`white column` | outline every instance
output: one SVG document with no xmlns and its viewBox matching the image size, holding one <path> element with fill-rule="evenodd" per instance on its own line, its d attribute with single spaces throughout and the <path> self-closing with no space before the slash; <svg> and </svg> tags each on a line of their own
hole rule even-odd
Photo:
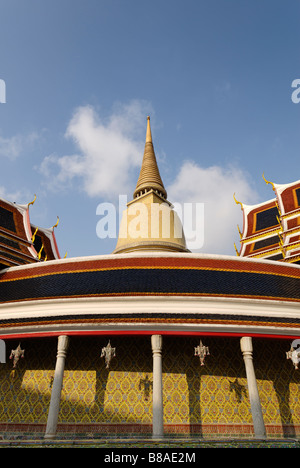
<svg viewBox="0 0 300 468">
<path fill-rule="evenodd" d="M 65 362 L 69 341 L 69 337 L 63 335 L 58 337 L 57 357 L 53 385 L 52 389 L 51 398 L 49 410 L 46 430 L 45 435 L 45 439 L 51 439 L 55 438 L 56 434 L 59 411 L 60 403 L 64 372 Z"/>
<path fill-rule="evenodd" d="M 152 335 L 151 340 L 153 356 L 153 437 L 163 437 L 164 432 L 163 427 L 163 397 L 162 374 L 162 335 Z"/>
<path fill-rule="evenodd" d="M 266 432 L 263 417 L 261 404 L 259 395 L 253 362 L 253 354 L 252 337 L 243 337 L 240 342 L 244 360 L 245 364 L 247 379 L 251 408 L 255 437 L 255 438 L 260 439 L 266 439 Z"/>
</svg>

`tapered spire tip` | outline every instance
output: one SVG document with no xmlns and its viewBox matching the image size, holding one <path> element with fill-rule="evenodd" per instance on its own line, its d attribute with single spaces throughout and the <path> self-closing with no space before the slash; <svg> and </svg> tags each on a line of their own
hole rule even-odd
<svg viewBox="0 0 300 468">
<path fill-rule="evenodd" d="M 139 177 L 136 188 L 134 194 L 134 199 L 143 191 L 152 189 L 158 192 L 163 198 L 167 199 L 167 193 L 162 182 L 156 160 L 152 139 L 151 129 L 150 122 L 150 116 L 147 116 L 147 127 L 145 147 L 143 160 L 141 169 Z"/>
<path fill-rule="evenodd" d="M 150 116 L 147 116 L 147 126 L 146 139 L 146 143 L 149 142 L 153 143 L 152 142 L 152 138 L 150 122 Z"/>
</svg>

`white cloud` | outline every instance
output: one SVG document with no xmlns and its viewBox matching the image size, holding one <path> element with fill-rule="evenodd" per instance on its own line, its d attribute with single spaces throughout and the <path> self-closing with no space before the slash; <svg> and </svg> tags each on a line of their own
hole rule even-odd
<svg viewBox="0 0 300 468">
<path fill-rule="evenodd" d="M 18 204 L 26 204 L 33 200 L 33 194 L 28 191 L 30 190 L 25 189 L 12 191 L 3 186 L 0 186 L 0 198 L 1 198 L 8 201 L 17 203 Z"/>
<path fill-rule="evenodd" d="M 143 152 L 143 142 L 141 138 L 141 129 L 145 130 L 145 108 L 149 109 L 149 104 L 139 101 L 132 101 L 128 106 L 116 105 L 111 116 L 106 120 L 100 118 L 95 109 L 89 106 L 80 107 L 75 112 L 67 127 L 66 138 L 74 142 L 77 148 L 77 154 L 61 156 L 53 154 L 45 157 L 40 167 L 40 171 L 47 179 L 49 188 L 59 188 L 68 187 L 78 178 L 79 186 L 90 196 L 114 197 L 122 193 L 128 193 L 132 188 L 134 183 L 131 179 L 133 169 L 140 166 Z"/>
<path fill-rule="evenodd" d="M 19 157 L 23 150 L 29 147 L 40 137 L 34 132 L 27 135 L 17 135 L 7 138 L 0 136 L 0 157 L 4 157 L 9 159 L 13 161 Z"/>
<path fill-rule="evenodd" d="M 206 168 L 201 167 L 194 162 L 184 162 L 175 180 L 172 185 L 168 187 L 168 197 L 171 202 L 177 202 L 183 205 L 185 203 L 204 203 L 204 244 L 200 251 L 208 253 L 233 254 L 233 243 L 237 236 L 237 223 L 242 228 L 243 221 L 240 207 L 235 204 L 233 197 L 235 191 L 238 199 L 246 204 L 256 203 L 258 200 L 258 195 L 251 186 L 248 175 L 241 170 L 235 167 L 227 167 L 213 166 Z M 195 228 L 196 224 L 194 220 L 193 227 Z M 188 239 L 188 232 L 186 236 Z"/>
<path fill-rule="evenodd" d="M 133 100 L 128 106 L 121 105 L 115 106 L 110 117 L 105 120 L 90 106 L 81 107 L 76 110 L 68 125 L 65 136 L 76 145 L 76 154 L 60 156 L 52 154 L 45 157 L 39 169 L 48 182 L 48 188 L 60 189 L 74 187 L 79 188 L 92 197 L 99 196 L 112 203 L 121 194 L 131 194 L 136 184 L 137 171 L 132 171 L 140 168 L 143 154 L 145 125 L 145 117 L 149 112 L 149 104 Z M 167 187 L 169 200 L 182 206 L 186 203 L 204 203 L 204 244 L 201 252 L 225 254 L 234 254 L 233 244 L 234 240 L 238 243 L 237 223 L 242 227 L 243 222 L 240 207 L 235 204 L 232 193 L 236 192 L 238 199 L 247 204 L 258 203 L 258 195 L 252 187 L 250 177 L 239 168 L 232 166 L 225 167 L 215 166 L 204 168 L 192 161 L 185 161 L 173 183 Z"/>
</svg>

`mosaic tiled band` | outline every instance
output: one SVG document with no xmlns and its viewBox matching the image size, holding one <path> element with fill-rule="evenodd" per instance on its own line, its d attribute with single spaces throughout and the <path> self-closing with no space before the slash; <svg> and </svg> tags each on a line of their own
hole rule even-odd
<svg viewBox="0 0 300 468">
<path fill-rule="evenodd" d="M 250 261 L 226 257 L 211 257 L 179 254 L 161 257 L 121 256 L 116 255 L 86 259 L 49 262 L 39 265 L 11 269 L 0 276 L 0 327 L 4 328 L 22 325 L 42 326 L 51 324 L 85 323 L 101 324 L 110 323 L 119 325 L 141 323 L 203 324 L 207 323 L 243 325 L 300 328 L 300 319 L 295 311 L 289 317 L 284 314 L 266 315 L 261 311 L 253 316 L 245 311 L 240 315 L 229 310 L 226 314 L 201 311 L 201 302 L 205 298 L 233 299 L 248 300 L 257 299 L 264 302 L 275 301 L 279 304 L 290 304 L 294 308 L 300 300 L 300 267 L 265 261 Z M 22 314 L 10 318 L 9 314 L 2 315 L 6 305 L 13 304 L 27 304 L 31 301 L 68 300 L 72 299 L 109 298 L 116 297 L 127 299 L 137 297 L 171 297 L 199 298 L 199 309 L 189 316 L 186 310 L 158 314 L 156 310 L 139 312 L 132 310 L 125 314 L 106 314 L 102 308 L 91 314 L 82 310 L 80 314 L 72 313 L 61 315 L 57 308 L 53 305 L 53 314 L 29 316 Z"/>
<path fill-rule="evenodd" d="M 56 298 L 141 295 L 191 295 L 233 297 L 240 297 L 300 301 L 300 268 L 264 262 L 241 262 L 233 260 L 220 260 L 197 258 L 188 259 L 180 257 L 150 258 L 138 258 L 119 259 L 115 257 L 109 260 L 86 260 L 75 262 L 52 262 L 35 268 L 29 267 L 6 272 L 0 276 L 0 303 Z"/>
</svg>

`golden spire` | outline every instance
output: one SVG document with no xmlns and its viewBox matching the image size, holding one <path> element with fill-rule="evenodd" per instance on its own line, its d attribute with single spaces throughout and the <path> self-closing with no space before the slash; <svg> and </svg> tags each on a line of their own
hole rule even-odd
<svg viewBox="0 0 300 468">
<path fill-rule="evenodd" d="M 137 185 L 134 194 L 134 199 L 127 204 L 127 208 L 123 213 L 117 244 L 113 253 L 128 253 L 134 251 L 145 251 L 149 250 L 175 252 L 188 252 L 182 225 L 179 217 L 170 202 L 167 201 L 167 194 L 160 176 L 152 141 L 150 122 L 150 117 L 147 117 L 147 125 L 146 140 L 143 161 Z"/>
<path fill-rule="evenodd" d="M 159 171 L 154 150 L 152 139 L 151 129 L 150 124 L 150 118 L 148 115 L 147 120 L 147 126 L 146 139 L 143 160 L 141 169 L 139 177 L 136 188 L 134 192 L 134 198 L 137 198 L 140 194 L 152 189 L 160 194 L 163 198 L 167 199 L 167 193 L 164 187 Z"/>
</svg>

